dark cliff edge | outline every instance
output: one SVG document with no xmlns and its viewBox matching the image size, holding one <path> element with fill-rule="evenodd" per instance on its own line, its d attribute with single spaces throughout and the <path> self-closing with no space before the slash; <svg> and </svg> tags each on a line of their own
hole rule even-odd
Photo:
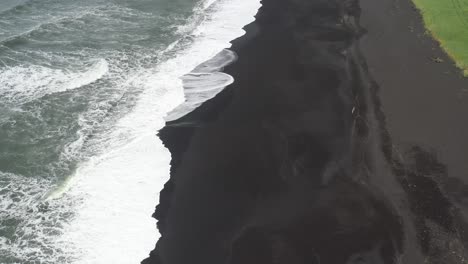
<svg viewBox="0 0 468 264">
<path fill-rule="evenodd" d="M 158 228 L 162 236 L 144 264 L 193 264 L 330 263 L 334 264 L 369 263 L 467 263 L 464 214 L 460 207 L 467 189 L 458 181 L 442 182 L 447 169 L 436 155 L 414 144 L 402 155 L 395 142 L 393 126 L 388 124 L 385 100 L 381 100 L 381 81 L 374 77 L 374 66 L 380 63 L 372 52 L 361 52 L 362 37 L 373 33 L 361 28 L 361 17 L 368 23 L 380 11 L 366 0 L 362 9 L 357 0 L 264 0 L 256 21 L 245 27 L 247 34 L 233 42 L 232 50 L 238 54 L 238 60 L 223 71 L 235 77 L 235 82 L 214 98 L 183 118 L 169 123 L 158 134 L 172 154 L 171 177 L 163 190 L 154 216 L 158 221 Z M 378 47 L 371 46 L 379 41 L 367 37 L 364 44 L 368 49 L 385 49 L 385 43 Z"/>
</svg>

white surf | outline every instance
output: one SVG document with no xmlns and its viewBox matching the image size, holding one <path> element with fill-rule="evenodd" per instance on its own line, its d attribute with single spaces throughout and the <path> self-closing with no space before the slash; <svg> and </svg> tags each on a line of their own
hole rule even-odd
<svg viewBox="0 0 468 264">
<path fill-rule="evenodd" d="M 100 136 L 102 144 L 101 154 L 91 158 L 80 166 L 65 190 L 57 199 L 73 200 L 76 207 L 74 219 L 64 227 L 63 234 L 57 242 L 73 254 L 72 263 L 100 264 L 105 263 L 138 263 L 147 256 L 154 247 L 159 235 L 156 229 L 156 222 L 151 216 L 158 202 L 159 192 L 169 177 L 170 154 L 156 136 L 157 131 L 163 127 L 165 114 L 184 101 L 182 76 L 190 72 L 198 65 L 210 59 L 224 49 L 230 47 L 230 41 L 244 34 L 242 27 L 254 20 L 254 16 L 260 6 L 260 0 L 220 0 L 211 4 L 205 3 L 203 12 L 210 13 L 192 33 L 193 42 L 183 48 L 183 42 L 175 44 L 173 48 L 178 51 L 173 57 L 154 68 L 143 70 L 128 78 L 128 85 L 140 88 L 142 92 L 133 110 L 116 123 L 111 131 Z"/>
</svg>

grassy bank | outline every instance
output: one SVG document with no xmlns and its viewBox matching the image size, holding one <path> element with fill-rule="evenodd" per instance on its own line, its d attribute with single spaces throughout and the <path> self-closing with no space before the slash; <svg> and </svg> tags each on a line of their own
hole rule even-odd
<svg viewBox="0 0 468 264">
<path fill-rule="evenodd" d="M 425 24 L 432 34 L 440 43 L 452 59 L 454 59 L 458 67 L 462 69 L 464 73 L 464 75 L 468 77 L 468 0 L 413 0 L 415 4 L 421 12 L 423 16 Z"/>
</svg>

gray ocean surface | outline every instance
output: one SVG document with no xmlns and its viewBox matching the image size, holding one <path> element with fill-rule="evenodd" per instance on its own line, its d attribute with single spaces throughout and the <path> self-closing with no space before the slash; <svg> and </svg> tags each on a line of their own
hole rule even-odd
<svg viewBox="0 0 468 264">
<path fill-rule="evenodd" d="M 196 0 L 1 0 L 0 4 L 0 263 L 72 263 L 76 256 L 69 252 L 80 251 L 62 241 L 56 241 L 65 231 L 64 227 L 75 215 L 74 201 L 63 200 L 49 201 L 48 196 L 67 181 L 75 173 L 79 164 L 100 152 L 107 143 L 104 136 L 118 121 L 135 107 L 138 96 L 145 90 L 137 79 L 146 71 L 171 58 L 192 41 L 192 32 L 204 19 L 203 14 L 194 15 L 200 2 Z M 154 200 L 148 200 L 155 207 Z"/>
</svg>

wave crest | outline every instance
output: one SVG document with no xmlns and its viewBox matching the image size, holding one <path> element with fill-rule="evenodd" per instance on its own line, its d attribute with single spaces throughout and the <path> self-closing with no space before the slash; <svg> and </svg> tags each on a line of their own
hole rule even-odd
<svg viewBox="0 0 468 264">
<path fill-rule="evenodd" d="M 95 82 L 102 78 L 105 74 L 109 72 L 109 66 L 106 60 L 100 59 L 86 69 L 74 72 L 69 70 L 55 69 L 36 65 L 26 66 L 17 66 L 9 68 L 0 72 L 0 83 L 2 83 L 2 88 L 0 91 L 0 100 L 6 104 L 22 104 L 37 99 L 46 95 L 63 92 L 85 86 Z"/>
</svg>

